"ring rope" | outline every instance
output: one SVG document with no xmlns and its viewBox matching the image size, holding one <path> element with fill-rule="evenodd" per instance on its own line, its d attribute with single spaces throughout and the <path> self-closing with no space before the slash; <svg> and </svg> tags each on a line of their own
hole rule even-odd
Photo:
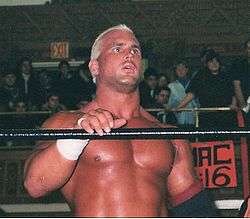
<svg viewBox="0 0 250 219">
<path fill-rule="evenodd" d="M 81 129 L 0 129 L 0 139 L 19 139 L 40 140 L 70 139 L 90 139 L 94 140 L 101 139 L 117 140 L 128 139 L 172 139 L 196 137 L 221 136 L 226 137 L 224 138 L 232 139 L 237 137 L 248 136 L 250 135 L 250 131 L 245 128 L 238 128 L 216 129 L 192 128 L 187 129 L 181 128 L 118 128 L 120 129 L 115 129 L 108 133 L 104 132 L 102 136 L 97 133 L 88 133 Z"/>
</svg>

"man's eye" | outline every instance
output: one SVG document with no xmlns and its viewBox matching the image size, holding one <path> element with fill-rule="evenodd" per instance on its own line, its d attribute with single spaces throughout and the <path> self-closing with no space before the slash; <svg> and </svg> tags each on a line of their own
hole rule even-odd
<svg viewBox="0 0 250 219">
<path fill-rule="evenodd" d="M 116 48 L 113 48 L 113 51 L 116 53 L 120 52 L 122 50 L 118 47 L 114 47 Z"/>
<path fill-rule="evenodd" d="M 140 54 L 140 50 L 137 48 L 135 48 L 130 51 L 134 54 Z"/>
</svg>

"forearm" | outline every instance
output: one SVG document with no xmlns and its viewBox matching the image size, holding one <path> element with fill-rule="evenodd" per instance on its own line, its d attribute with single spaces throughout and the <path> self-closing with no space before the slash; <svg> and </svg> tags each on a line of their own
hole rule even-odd
<svg viewBox="0 0 250 219">
<path fill-rule="evenodd" d="M 194 95 L 191 93 L 187 93 L 186 95 L 181 101 L 177 107 L 177 109 L 183 108 L 187 106 L 186 105 L 194 98 Z"/>
<path fill-rule="evenodd" d="M 243 95 L 240 83 L 240 81 L 234 81 L 234 88 L 236 99 L 240 108 L 244 107 L 245 105 L 246 107 L 246 102 Z"/>
<path fill-rule="evenodd" d="M 44 195 L 54 190 L 59 188 L 65 184 L 70 177 L 74 169 L 76 164 L 76 160 L 68 160 L 62 157 L 55 144 L 50 145 L 46 148 L 36 152 L 26 161 L 24 174 L 25 178 L 24 184 L 26 189 L 27 189 L 31 196 L 35 197 L 39 197 Z"/>
</svg>

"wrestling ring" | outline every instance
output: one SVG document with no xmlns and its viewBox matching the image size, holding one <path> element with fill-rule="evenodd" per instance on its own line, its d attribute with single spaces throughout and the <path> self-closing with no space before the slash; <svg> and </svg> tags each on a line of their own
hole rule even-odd
<svg viewBox="0 0 250 219">
<path fill-rule="evenodd" d="M 0 129 L 0 141 L 19 140 L 45 140 L 68 139 L 86 139 L 97 140 L 101 139 L 112 140 L 145 139 L 186 139 L 212 136 L 216 139 L 218 137 L 222 137 L 230 140 L 235 139 L 240 142 L 241 169 L 242 173 L 242 193 L 243 195 L 241 199 L 234 199 L 216 200 L 215 204 L 218 209 L 239 209 L 243 201 L 249 194 L 249 164 L 247 139 L 250 135 L 250 130 L 244 127 L 244 122 L 241 111 L 238 114 L 238 128 L 216 129 L 209 129 L 199 128 L 198 119 L 196 121 L 196 128 L 135 128 L 129 129 L 125 128 L 112 130 L 110 133 L 104 133 L 101 137 L 96 133 L 91 134 L 79 129 Z M 52 203 L 12 204 L 0 204 L 0 208 L 8 213 L 46 212 L 69 212 L 70 210 L 66 203 Z M 198 113 L 202 111 L 220 111 L 231 110 L 227 108 L 208 108 L 204 109 L 194 109 L 198 117 Z M 155 109 L 150 109 L 147 111 L 152 111 Z M 190 111 L 189 109 L 185 109 L 183 110 Z"/>
</svg>

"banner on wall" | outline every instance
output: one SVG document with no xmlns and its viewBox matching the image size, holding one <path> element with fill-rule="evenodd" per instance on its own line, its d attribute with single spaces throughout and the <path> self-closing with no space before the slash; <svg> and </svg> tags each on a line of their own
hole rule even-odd
<svg viewBox="0 0 250 219">
<path fill-rule="evenodd" d="M 235 160 L 234 145 L 233 141 L 229 141 L 222 141 L 204 142 L 200 142 L 192 143 L 192 149 L 194 160 L 194 164 L 198 174 L 203 183 L 204 187 L 210 188 L 229 187 L 237 187 L 237 180 Z"/>
<path fill-rule="evenodd" d="M 54 42 L 50 44 L 50 55 L 52 59 L 64 59 L 69 57 L 69 43 L 67 42 Z"/>
</svg>

